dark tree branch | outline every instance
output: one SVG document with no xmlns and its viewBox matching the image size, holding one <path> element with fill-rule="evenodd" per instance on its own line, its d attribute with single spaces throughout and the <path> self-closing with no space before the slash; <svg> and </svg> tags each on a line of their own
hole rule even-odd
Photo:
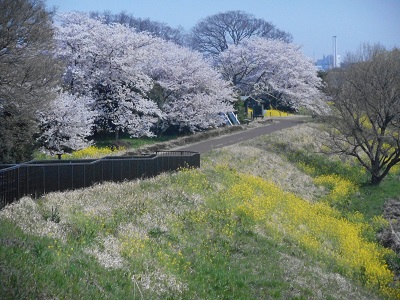
<svg viewBox="0 0 400 300">
<path fill-rule="evenodd" d="M 400 108 L 400 78 L 399 74 L 400 66 L 400 49 L 395 49 L 388 51 L 379 47 L 364 47 L 364 51 L 357 62 L 356 56 L 352 56 L 352 63 L 345 68 L 331 71 L 327 77 L 328 86 L 327 91 L 334 100 L 333 116 L 326 118 L 327 122 L 332 128 L 330 132 L 331 141 L 330 146 L 333 152 L 338 152 L 355 157 L 358 161 L 370 174 L 370 184 L 379 184 L 394 165 L 398 164 L 400 159 L 400 128 L 399 124 Z"/>
</svg>

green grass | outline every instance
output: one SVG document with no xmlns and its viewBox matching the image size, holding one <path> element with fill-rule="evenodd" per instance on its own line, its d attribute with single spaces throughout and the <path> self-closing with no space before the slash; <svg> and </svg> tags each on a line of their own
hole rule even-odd
<svg viewBox="0 0 400 300">
<path fill-rule="evenodd" d="M 360 194 L 354 198 L 350 205 L 349 210 L 352 211 L 360 211 L 363 215 L 369 219 L 378 214 L 382 212 L 385 202 L 389 199 L 396 199 L 400 202 L 400 173 L 396 173 L 394 174 L 390 174 L 383 180 L 379 186 L 363 185 L 360 190 Z"/>
<path fill-rule="evenodd" d="M 341 261 L 353 250 L 347 247 L 345 236 L 351 237 L 351 245 L 360 244 L 363 248 L 385 253 L 372 239 L 365 239 L 356 233 L 360 226 L 372 230 L 366 221 L 382 213 L 382 202 L 398 193 L 398 175 L 389 176 L 378 189 L 360 185 L 359 195 L 338 211 L 321 200 L 330 191 L 314 186 L 312 176 L 334 173 L 353 180 L 357 169 L 320 157 L 292 156 L 292 151 L 275 151 L 271 145 L 281 145 L 282 141 L 274 142 L 278 135 L 271 135 L 267 148 L 264 138 L 214 151 L 202 156 L 202 169 L 161 175 L 155 178 L 122 183 L 108 183 L 81 190 L 46 195 L 35 202 L 26 198 L 0 212 L 0 299 L 43 299 L 47 298 L 70 299 L 384 299 L 395 294 L 385 282 L 387 273 L 381 275 L 381 286 L 375 284 L 365 265 L 356 265 L 356 260 Z M 348 215 L 357 210 L 366 215 L 364 219 L 346 219 L 345 208 Z M 374 266 L 379 270 L 386 270 L 383 261 L 376 261 Z M 363 203 L 374 203 L 378 198 L 380 203 L 365 209 Z M 291 133 L 291 129 L 279 133 L 279 137 Z M 301 135 L 302 127 L 298 127 L 296 134 Z M 310 212 L 317 212 L 310 217 Z"/>
<path fill-rule="evenodd" d="M 353 195 L 351 201 L 347 202 L 346 206 L 341 208 L 346 213 L 360 212 L 368 219 L 372 219 L 373 217 L 382 213 L 385 202 L 389 199 L 399 199 L 400 191 L 400 186 L 399 181 L 400 175 L 399 171 L 394 169 L 378 186 L 373 186 L 368 183 L 369 179 L 367 174 L 361 166 L 355 162 L 348 162 L 344 163 L 339 160 L 327 160 L 325 155 L 312 153 L 301 150 L 291 150 L 286 144 L 276 144 L 274 150 L 284 154 L 288 160 L 296 165 L 314 178 L 321 175 L 333 174 L 337 175 L 354 183 L 359 187 L 358 193 Z"/>
</svg>

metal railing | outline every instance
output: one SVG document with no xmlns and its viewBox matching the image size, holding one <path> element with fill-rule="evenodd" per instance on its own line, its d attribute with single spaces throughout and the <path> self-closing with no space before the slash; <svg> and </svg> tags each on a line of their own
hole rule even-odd
<svg viewBox="0 0 400 300">
<path fill-rule="evenodd" d="M 163 172 L 174 171 L 184 167 L 195 168 L 200 167 L 200 154 L 196 152 L 184 151 L 160 151 L 150 155 L 126 157 L 107 157 L 100 159 L 70 160 L 50 160 L 32 161 L 15 165 L 0 165 L 0 209 L 9 204 L 27 195 L 36 198 L 46 193 L 57 191 L 73 190 L 90 186 L 94 184 L 108 181 L 119 182 L 141 178 L 147 178 L 156 176 Z"/>
</svg>

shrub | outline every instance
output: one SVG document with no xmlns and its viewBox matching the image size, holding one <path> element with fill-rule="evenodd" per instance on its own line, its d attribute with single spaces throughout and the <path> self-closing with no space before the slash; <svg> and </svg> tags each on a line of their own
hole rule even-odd
<svg viewBox="0 0 400 300">
<path fill-rule="evenodd" d="M 64 155 L 65 158 L 70 159 L 81 159 L 96 158 L 100 158 L 108 155 L 115 154 L 116 151 L 121 152 L 126 149 L 123 147 L 105 147 L 99 148 L 95 146 L 91 146 L 84 149 L 72 152 L 71 154 Z"/>
</svg>

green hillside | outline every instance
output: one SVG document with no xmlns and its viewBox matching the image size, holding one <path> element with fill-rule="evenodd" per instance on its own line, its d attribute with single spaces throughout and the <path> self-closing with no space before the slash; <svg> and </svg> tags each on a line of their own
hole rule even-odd
<svg viewBox="0 0 400 300">
<path fill-rule="evenodd" d="M 319 131 L 316 124 L 304 124 L 240 144 L 213 151 L 202 156 L 202 168 L 161 175 L 155 178 L 122 183 L 107 183 L 82 190 L 48 194 L 36 202 L 27 197 L 0 211 L 0 299 L 387 299 L 400 299 L 400 287 L 394 280 L 400 261 L 394 252 L 379 245 L 375 235 L 389 225 L 380 215 L 386 200 L 400 196 L 400 175 L 399 168 L 382 183 L 382 187 L 372 189 L 363 185 L 367 178 L 358 166 L 347 160 L 319 154 Z"/>
</svg>

